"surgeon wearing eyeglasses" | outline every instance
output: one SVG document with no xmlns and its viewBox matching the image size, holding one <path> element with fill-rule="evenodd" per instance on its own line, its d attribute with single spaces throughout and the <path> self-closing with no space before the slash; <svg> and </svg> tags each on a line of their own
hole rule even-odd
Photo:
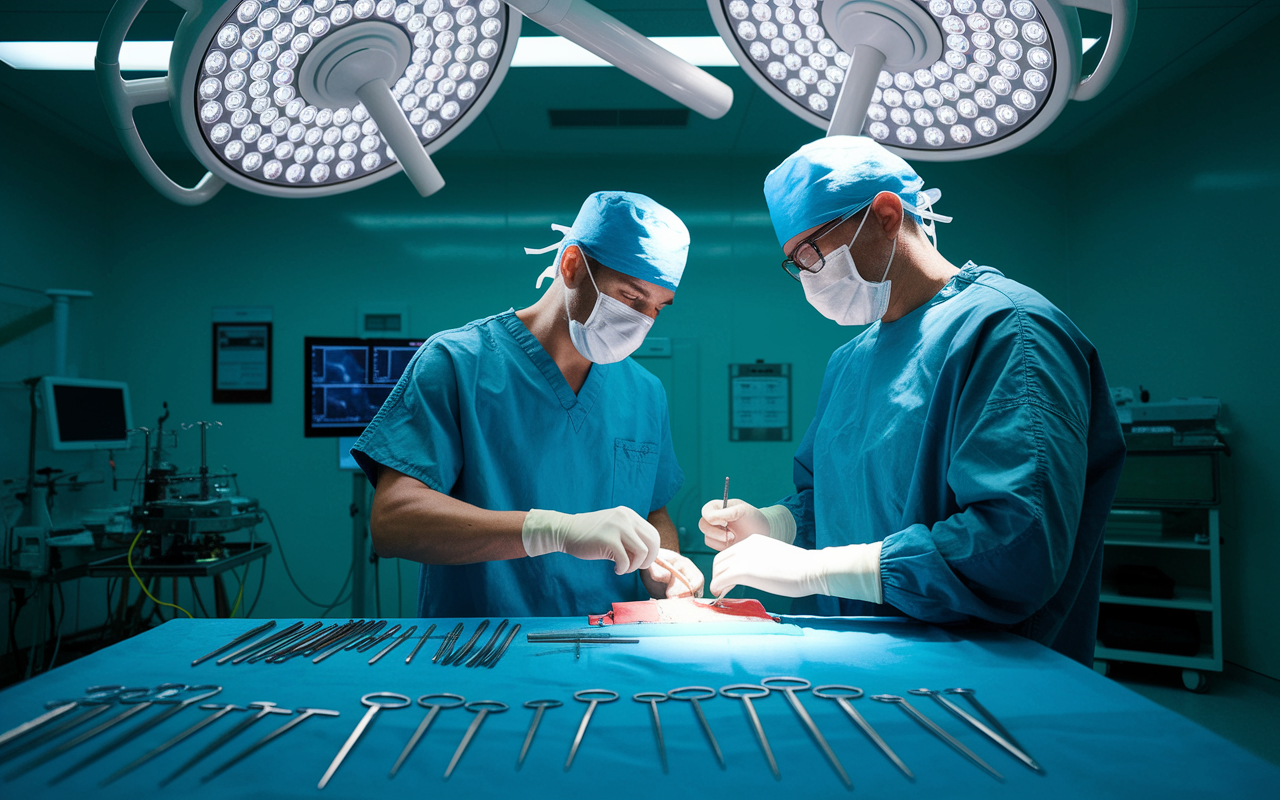
<svg viewBox="0 0 1280 800">
<path fill-rule="evenodd" d="M 614 601 L 701 594 L 704 579 L 695 565 L 678 553 L 678 535 L 665 507 L 684 480 L 672 447 L 666 396 L 659 380 L 627 357 L 639 347 L 661 310 L 671 305 L 687 259 L 689 231 L 674 213 L 642 194 L 598 191 L 587 198 L 574 222 L 559 245 L 529 252 L 557 251 L 556 263 L 541 276 L 554 278 L 550 288 L 529 308 L 507 311 L 434 336 L 422 346 L 352 452 L 376 488 L 370 523 L 377 553 L 421 562 L 418 615 L 429 617 L 484 616 L 560 616 L 598 612 Z"/>
<path fill-rule="evenodd" d="M 1085 664 L 1091 664 L 1096 631 L 1104 525 L 1126 453 L 1117 416 L 1096 350 L 1067 316 L 1037 292 L 971 260 L 958 268 L 936 250 L 935 222 L 950 220 L 931 211 L 941 193 L 923 190 L 923 181 L 907 163 L 866 137 L 833 136 L 802 147 L 766 177 L 765 196 L 788 272 L 815 310 L 842 326 L 868 326 L 833 354 L 825 372 L 815 416 L 794 457 L 795 494 L 760 509 L 741 500 L 707 502 L 699 526 L 717 555 L 710 587 L 714 594 L 742 584 L 789 597 L 815 596 L 820 614 L 905 616 L 929 622 L 999 628 L 1032 639 Z"/>
</svg>

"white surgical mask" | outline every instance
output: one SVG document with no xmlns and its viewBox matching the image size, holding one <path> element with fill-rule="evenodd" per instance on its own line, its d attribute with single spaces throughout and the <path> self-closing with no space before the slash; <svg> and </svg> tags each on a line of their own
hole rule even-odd
<svg viewBox="0 0 1280 800">
<path fill-rule="evenodd" d="M 881 318 L 887 311 L 891 290 L 891 281 L 885 280 L 896 251 L 896 236 L 893 242 L 890 257 L 880 282 L 868 282 L 860 276 L 850 252 L 849 248 L 857 238 L 871 213 L 869 208 L 849 245 L 843 245 L 825 257 L 825 264 L 819 272 L 801 271 L 800 279 L 807 301 L 825 317 L 845 326 L 866 325 Z"/>
<path fill-rule="evenodd" d="M 597 294 L 595 305 L 585 324 L 574 320 L 569 310 L 567 286 L 564 294 L 566 311 L 569 318 L 569 328 L 572 343 L 581 355 L 593 363 L 608 364 L 623 360 L 640 347 L 653 322 L 652 318 L 601 292 L 596 285 L 588 264 L 586 269 Z"/>
</svg>

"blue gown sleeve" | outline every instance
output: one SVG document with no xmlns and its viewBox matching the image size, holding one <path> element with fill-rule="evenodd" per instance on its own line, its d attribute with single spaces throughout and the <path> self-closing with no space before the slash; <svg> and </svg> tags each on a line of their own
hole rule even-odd
<svg viewBox="0 0 1280 800">
<path fill-rule="evenodd" d="M 352 449 L 352 454 L 375 486 L 379 465 L 389 467 L 418 480 L 433 490 L 446 494 L 451 491 L 462 469 L 463 461 L 459 411 L 460 403 L 457 374 L 453 358 L 441 343 L 432 340 L 420 349 L 379 411 Z"/>
<path fill-rule="evenodd" d="M 884 602 L 920 620 L 941 623 L 975 618 L 1004 626 L 1026 620 L 1058 591 L 1070 563 L 1084 495 L 1088 460 L 1087 427 L 1090 382 L 1087 357 L 1055 323 L 1016 315 L 991 330 L 980 331 L 972 358 L 956 359 L 970 366 L 955 404 L 945 472 L 947 486 L 953 498 L 955 512 L 933 525 L 916 524 L 887 536 L 882 544 L 881 569 Z"/>
<path fill-rule="evenodd" d="M 685 476 L 679 464 L 675 453 L 671 434 L 669 409 L 665 392 L 661 392 L 661 436 L 659 461 L 650 508 L 650 513 L 666 506 L 680 489 L 684 482 Z"/>
</svg>

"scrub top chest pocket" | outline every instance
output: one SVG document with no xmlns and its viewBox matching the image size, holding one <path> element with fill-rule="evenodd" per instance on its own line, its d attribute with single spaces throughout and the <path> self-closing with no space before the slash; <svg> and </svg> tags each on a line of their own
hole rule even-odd
<svg viewBox="0 0 1280 800">
<path fill-rule="evenodd" d="M 614 442 L 614 468 L 612 498 L 613 507 L 628 506 L 645 518 L 653 510 L 649 507 L 653 499 L 660 457 L 660 448 L 656 443 L 617 438 Z"/>
</svg>

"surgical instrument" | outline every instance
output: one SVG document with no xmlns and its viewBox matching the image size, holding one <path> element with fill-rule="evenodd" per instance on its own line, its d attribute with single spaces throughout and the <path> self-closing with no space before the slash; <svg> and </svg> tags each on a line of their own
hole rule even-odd
<svg viewBox="0 0 1280 800">
<path fill-rule="evenodd" d="M 118 695 L 125 687 L 117 685 L 88 686 L 85 696 L 76 700 L 65 700 L 51 701 L 45 704 L 46 712 L 5 732 L 0 735 L 0 747 L 28 734 L 74 710 L 86 706 L 99 706 Z M 91 709 L 87 709 L 81 714 L 63 721 L 64 725 L 85 715 Z"/>
<path fill-rule="evenodd" d="M 598 627 L 588 631 L 578 630 L 570 630 L 539 632 L 530 632 L 526 634 L 526 641 L 533 643 L 543 641 L 571 641 L 581 637 L 611 639 L 613 634 L 606 632 L 598 632 Z"/>
<path fill-rule="evenodd" d="M 341 765 L 354 746 L 371 724 L 376 715 L 384 708 L 395 709 L 408 707 L 412 702 L 408 696 L 390 692 L 374 692 L 362 696 L 360 700 L 368 709 L 341 748 L 325 772 L 318 785 L 318 789 L 323 789 Z"/>
<path fill-rule="evenodd" d="M 566 643 L 589 644 L 630 644 L 639 643 L 639 638 L 618 638 L 605 635 L 601 636 L 584 635 L 561 638 L 546 638 L 534 640 L 534 643 Z"/>
<path fill-rule="evenodd" d="M 461 741 L 443 775 L 444 781 L 449 778 L 465 752 L 469 744 L 477 733 L 487 715 L 491 713 L 501 713 L 507 711 L 509 707 L 505 703 L 490 700 L 468 702 L 464 707 L 469 711 L 476 713 L 476 717 L 470 725 Z"/>
<path fill-rule="evenodd" d="M 687 686 L 670 690 L 666 695 L 673 700 L 690 702 L 708 740 L 721 769 L 725 769 L 726 765 L 721 749 L 701 708 L 700 701 L 714 698 L 718 695 L 715 689 L 703 686 Z"/>
<path fill-rule="evenodd" d="M 156 697 L 169 697 L 184 691 L 187 687 L 182 684 L 162 684 L 154 689 L 124 690 L 117 698 L 121 704 L 136 702 L 137 704 L 120 712 L 89 729 L 45 752 L 7 774 L 4 779 L 12 780 L 54 759 L 111 728 L 150 706 Z M 20 746 L 21 749 L 14 752 L 25 752 L 29 747 Z"/>
<path fill-rule="evenodd" d="M 191 666 L 193 667 L 239 644 L 252 638 L 257 635 L 274 627 L 276 623 L 273 619 L 261 625 L 254 628 L 238 636 L 229 642 L 209 653 L 192 661 Z"/>
<path fill-rule="evenodd" d="M 492 657 L 491 655 L 485 666 L 491 670 L 503 656 L 522 627 L 521 624 L 515 624 L 501 646 Z"/>
<path fill-rule="evenodd" d="M 811 688 L 810 682 L 804 679 L 793 677 L 780 676 L 762 679 L 759 684 L 765 687 L 782 691 L 795 712 L 800 718 L 849 791 L 853 789 L 853 783 L 834 752 L 798 698 L 795 693 Z"/>
<path fill-rule="evenodd" d="M 617 700 L 619 696 L 616 692 L 603 689 L 590 689 L 577 691 L 573 695 L 574 699 L 588 704 L 576 733 L 570 752 L 564 766 L 566 772 L 570 769 L 595 709 L 599 703 L 609 703 Z"/>
<path fill-rule="evenodd" d="M 424 644 L 437 627 L 434 623 L 427 627 L 423 634 L 405 660 L 406 665 L 410 664 L 413 659 Z"/>
<path fill-rule="evenodd" d="M 952 688 L 944 690 L 944 694 L 952 694 L 964 696 L 968 701 L 987 721 L 991 728 L 997 732 L 1007 741 L 1012 744 L 1029 757 L 1029 753 L 999 721 L 976 697 L 976 690 L 967 688 Z"/>
<path fill-rule="evenodd" d="M 371 658 L 367 663 L 371 666 L 411 636 L 416 632 L 416 624 L 408 629 L 395 640 Z"/>
<path fill-rule="evenodd" d="M 378 630 L 385 625 L 385 621 L 379 621 L 363 628 L 355 629 L 337 637 L 329 642 L 331 646 L 323 652 L 318 651 L 324 648 L 316 648 L 314 652 L 320 653 L 312 659 L 312 664 L 318 664 L 333 655 L 344 650 L 347 643 L 352 640 L 359 639 L 363 634 Z M 303 655 L 310 655 L 309 652 Z"/>
<path fill-rule="evenodd" d="M 99 782 L 100 787 L 105 786 L 111 783 L 196 734 L 232 711 L 243 711 L 248 709 L 232 704 L 203 704 L 199 707 L 203 710 L 211 710 L 215 712 L 158 746 L 154 748 Z"/>
<path fill-rule="evenodd" d="M 255 656 L 254 660 L 263 660 L 271 664 L 278 664 L 300 655 L 308 655 L 324 647 L 356 626 L 363 624 L 362 622 L 349 621 L 345 624 L 335 624 L 324 628 L 309 636 L 303 637 L 283 648 L 278 648 L 273 652 L 265 654 L 265 658 L 259 659 Z"/>
<path fill-rule="evenodd" d="M 991 728 L 951 702 L 941 691 L 921 688 L 909 690 L 909 694 L 917 696 L 929 696 L 953 714 L 993 741 L 1027 766 L 1036 771 L 1042 771 L 1040 765 L 1026 753 Z"/>
<path fill-rule="evenodd" d="M 211 772 L 201 778 L 201 783 L 206 783 L 230 767 L 246 758 L 251 754 L 303 722 L 313 716 L 321 716 L 336 717 L 341 715 L 335 710 L 308 708 L 299 708 L 294 710 L 298 713 L 287 722 L 247 747 L 242 751 L 228 760 Z"/>
<path fill-rule="evenodd" d="M 743 702 L 752 726 L 765 755 L 768 764 L 776 780 L 781 780 L 780 772 L 770 745 L 754 707 L 752 700 L 765 698 L 771 693 L 770 689 L 764 686 L 749 684 L 733 684 L 721 688 L 719 691 L 722 696 L 733 699 L 738 699 Z"/>
<path fill-rule="evenodd" d="M 369 641 L 355 648 L 357 652 L 364 653 L 376 646 L 383 641 L 392 636 L 401 629 L 402 624 L 396 624 Z"/>
<path fill-rule="evenodd" d="M 248 704 L 248 709 L 258 709 L 258 713 L 252 715 L 240 721 L 236 725 L 200 750 L 160 782 L 161 787 L 166 786 L 202 760 L 239 735 L 261 719 L 272 714 L 292 715 L 292 710 L 278 707 L 274 702 L 264 701 L 255 701 Z"/>
<path fill-rule="evenodd" d="M 504 618 L 497 627 L 488 642 L 478 651 L 467 660 L 465 666 L 472 667 L 484 662 L 497 644 L 510 621 Z"/>
<path fill-rule="evenodd" d="M 218 659 L 215 663 L 220 666 L 244 654 L 255 652 L 265 647 L 272 646 L 289 638 L 305 627 L 303 622 L 299 621 L 286 628 L 267 635 L 256 641 L 245 646 L 240 649 Z M 323 623 L 313 623 L 318 626 Z"/>
<path fill-rule="evenodd" d="M 692 596 L 697 596 L 697 592 L 689 581 L 677 570 L 670 563 L 663 559 L 659 558 L 655 558 L 654 563 L 666 569 L 688 589 Z"/>
<path fill-rule="evenodd" d="M 178 699 L 181 695 L 155 699 L 156 704 L 169 705 L 170 707 L 122 733 L 93 752 L 71 767 L 62 771 L 50 781 L 51 785 L 57 783 L 123 746 L 137 740 L 140 735 L 156 727 L 191 705 L 207 700 L 222 691 L 222 687 L 215 685 L 188 686 L 188 691 L 198 693 L 184 699 Z"/>
<path fill-rule="evenodd" d="M 668 772 L 668 765 L 665 744 L 657 704 L 668 700 L 667 694 L 662 692 L 641 692 L 632 696 L 634 701 L 646 703 L 650 706 L 657 745 L 664 774 Z"/>
<path fill-rule="evenodd" d="M 722 503 L 722 510 L 727 508 L 727 502 L 729 498 L 729 491 L 730 477 L 726 476 L 724 488 L 724 493 Z M 711 605 L 719 606 L 732 587 L 728 587 L 716 597 Z M 728 531 L 727 522 L 724 526 L 725 530 Z"/>
<path fill-rule="evenodd" d="M 451 653 L 451 649 L 456 641 L 460 636 L 464 628 L 464 623 L 459 622 L 444 638 L 440 647 L 435 655 L 432 659 L 432 663 L 437 663 L 442 658 L 447 658 Z"/>
<path fill-rule="evenodd" d="M 893 703 L 899 705 L 908 715 L 951 747 L 998 780 L 1002 782 L 1005 780 L 1001 774 L 968 748 L 911 705 L 905 698 L 896 695 L 881 694 L 870 697 L 877 702 Z"/>
<path fill-rule="evenodd" d="M 459 707 L 465 703 L 465 698 L 459 695 L 449 693 L 424 694 L 417 699 L 418 705 L 431 709 L 424 717 L 400 754 L 387 777 L 394 777 L 425 734 L 440 711 Z M 435 698 L 442 698 L 453 702 L 431 702 Z"/>
<path fill-rule="evenodd" d="M 912 783 L 916 779 L 913 773 L 858 711 L 848 701 L 862 697 L 864 693 L 860 688 L 843 685 L 826 685 L 812 689 L 812 693 L 815 697 L 834 700 L 862 731 L 905 775 Z"/>
<path fill-rule="evenodd" d="M 484 618 L 478 626 L 472 636 L 460 650 L 452 654 L 441 663 L 444 665 L 457 665 L 462 661 L 474 646 L 476 642 L 487 628 L 489 624 L 489 620 Z"/>
<path fill-rule="evenodd" d="M 538 728 L 543 715 L 546 709 L 563 706 L 562 701 L 551 699 L 543 700 L 532 700 L 524 703 L 524 707 L 537 709 L 534 715 L 522 746 L 516 765 L 517 771 L 521 768 Z"/>
<path fill-rule="evenodd" d="M 286 639 L 254 652 L 244 654 L 232 660 L 233 666 L 245 661 L 252 663 L 273 658 L 295 649 L 300 649 L 308 646 L 313 642 L 327 636 L 339 627 L 339 622 L 327 627 L 321 622 L 314 622 Z"/>
</svg>

